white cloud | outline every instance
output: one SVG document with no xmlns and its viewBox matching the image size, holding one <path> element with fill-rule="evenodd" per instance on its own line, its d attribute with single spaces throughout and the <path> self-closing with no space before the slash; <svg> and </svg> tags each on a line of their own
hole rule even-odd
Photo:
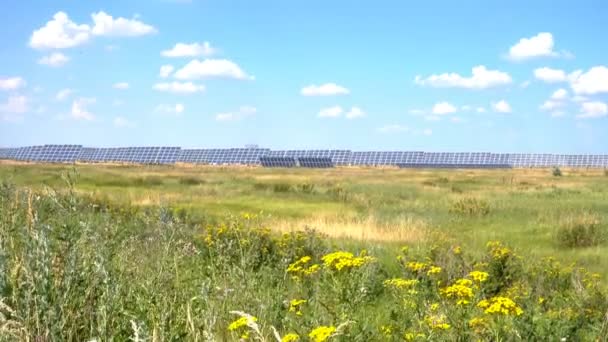
<svg viewBox="0 0 608 342">
<path fill-rule="evenodd" d="M 550 100 L 548 100 L 544 102 L 540 107 L 541 110 L 550 111 L 562 107 L 564 104 L 562 102 Z"/>
<path fill-rule="evenodd" d="M 361 118 L 366 116 L 366 114 L 363 110 L 358 107 L 352 107 L 345 115 L 346 118 L 348 119 L 352 119 Z"/>
<path fill-rule="evenodd" d="M 483 107 L 477 107 L 476 110 L 477 113 L 485 113 L 486 111 L 487 110 Z"/>
<path fill-rule="evenodd" d="M 318 114 L 318 117 L 323 118 L 334 118 L 338 117 L 342 115 L 343 111 L 342 107 L 338 106 L 335 106 L 326 108 L 320 110 Z"/>
<path fill-rule="evenodd" d="M 28 111 L 29 107 L 28 103 L 29 101 L 27 97 L 22 95 L 13 95 L 8 98 L 7 103 L 0 103 L 0 114 L 3 120 L 10 121 L 17 121 L 22 119 L 24 113 Z"/>
<path fill-rule="evenodd" d="M 53 19 L 48 22 L 42 27 L 32 33 L 29 43 L 30 47 L 38 49 L 57 49 L 70 48 L 84 43 L 88 41 L 90 37 L 90 27 L 85 24 L 79 25 L 70 20 L 67 14 L 63 12 L 57 12 L 53 17 Z"/>
<path fill-rule="evenodd" d="M 186 80 L 216 77 L 239 79 L 240 80 L 252 80 L 255 78 L 247 74 L 236 64 L 230 60 L 222 59 L 207 59 L 202 61 L 197 60 L 193 60 L 180 69 L 175 72 L 174 77 L 181 80 Z"/>
<path fill-rule="evenodd" d="M 436 75 L 432 75 L 426 78 L 422 78 L 421 76 L 416 76 L 415 83 L 422 85 L 426 85 L 434 87 L 453 87 L 473 89 L 482 89 L 509 84 L 512 82 L 512 78 L 508 73 L 497 70 L 488 70 L 484 65 L 472 67 L 472 76 L 468 77 L 464 77 L 457 73 L 447 73 Z"/>
<path fill-rule="evenodd" d="M 47 56 L 45 56 L 38 60 L 38 64 L 45 65 L 53 67 L 60 67 L 66 64 L 70 59 L 70 58 L 59 52 L 55 52 Z"/>
<path fill-rule="evenodd" d="M 567 99 L 568 95 L 568 94 L 567 90 L 561 88 L 557 90 L 551 95 L 551 99 L 561 101 L 559 100 L 563 100 Z"/>
<path fill-rule="evenodd" d="M 119 36 L 130 37 L 139 36 L 156 33 L 158 31 L 152 26 L 144 23 L 136 19 L 128 19 L 121 17 L 114 18 L 103 11 L 91 14 L 91 16 L 94 22 L 94 25 L 91 31 L 92 34 L 98 36 L 112 36 L 121 37 Z"/>
<path fill-rule="evenodd" d="M 590 99 L 589 98 L 584 96 L 577 95 L 572 97 L 572 101 L 577 103 L 586 102 Z"/>
<path fill-rule="evenodd" d="M 73 92 L 73 90 L 71 89 L 65 88 L 67 89 L 63 89 L 58 92 L 55 97 L 57 101 L 62 101 L 68 98 Z"/>
<path fill-rule="evenodd" d="M 510 113 L 512 110 L 511 106 L 504 100 L 501 100 L 497 102 L 492 104 L 493 110 L 500 113 Z"/>
<path fill-rule="evenodd" d="M 0 90 L 15 90 L 23 87 L 27 84 L 26 83 L 24 79 L 20 77 L 12 77 L 4 79 L 0 79 Z"/>
<path fill-rule="evenodd" d="M 159 75 L 161 78 L 165 78 L 169 77 L 174 70 L 174 67 L 171 65 L 162 65 L 160 69 Z"/>
<path fill-rule="evenodd" d="M 325 96 L 342 95 L 349 94 L 350 91 L 346 88 L 338 85 L 334 83 L 328 83 L 320 85 L 311 85 L 301 88 L 301 95 L 306 96 Z"/>
<path fill-rule="evenodd" d="M 603 117 L 608 115 L 608 105 L 605 103 L 597 101 L 593 102 L 588 102 L 582 103 L 581 108 L 581 114 L 577 115 L 577 118 L 598 118 Z"/>
<path fill-rule="evenodd" d="M 118 82 L 113 85 L 113 88 L 123 90 L 129 89 L 129 84 L 126 82 Z"/>
<path fill-rule="evenodd" d="M 155 111 L 161 113 L 170 115 L 179 116 L 184 112 L 185 108 L 184 104 L 178 103 L 174 105 L 172 105 L 162 104 L 156 107 Z"/>
<path fill-rule="evenodd" d="M 542 68 L 538 68 L 534 70 L 534 74 L 537 79 L 544 81 L 548 83 L 552 83 L 563 82 L 567 80 L 567 76 L 565 71 L 557 69 L 548 68 L 547 66 Z"/>
<path fill-rule="evenodd" d="M 389 124 L 391 125 L 386 125 L 379 128 L 378 127 L 378 131 L 381 133 L 390 133 L 409 132 L 410 128 L 406 126 L 397 124 Z"/>
<path fill-rule="evenodd" d="M 608 68 L 604 66 L 595 66 L 584 73 L 581 71 L 576 71 L 570 74 L 571 87 L 576 94 L 589 95 L 608 92 Z"/>
<path fill-rule="evenodd" d="M 216 121 L 237 121 L 253 115 L 257 112 L 257 108 L 250 106 L 242 106 L 235 112 L 231 112 L 219 113 L 215 115 Z"/>
<path fill-rule="evenodd" d="M 91 121 L 95 119 L 95 116 L 87 108 L 90 104 L 94 104 L 97 100 L 94 98 L 80 98 L 75 100 L 74 100 L 72 104 L 71 115 L 72 118 L 78 120 L 84 120 Z"/>
<path fill-rule="evenodd" d="M 523 38 L 517 43 L 510 48 L 508 56 L 509 59 L 517 61 L 539 57 L 556 57 L 560 55 L 553 50 L 554 46 L 554 42 L 553 35 L 548 32 L 541 32 L 535 36 L 528 38 Z"/>
<path fill-rule="evenodd" d="M 522 88 L 527 88 L 531 83 L 531 81 L 527 80 L 522 82 L 521 81 L 520 86 Z"/>
<path fill-rule="evenodd" d="M 447 102 L 439 102 L 434 105 L 432 109 L 432 113 L 438 115 L 443 115 L 453 113 L 457 111 L 457 108 L 451 104 Z"/>
<path fill-rule="evenodd" d="M 172 49 L 162 51 L 161 55 L 165 57 L 191 57 L 206 56 L 210 56 L 216 53 L 216 49 L 211 46 L 209 42 L 203 42 L 202 44 L 198 43 L 193 43 L 189 44 L 183 43 L 177 43 Z"/>
<path fill-rule="evenodd" d="M 114 126 L 119 127 L 134 127 L 134 124 L 126 118 L 118 116 L 120 117 L 115 117 L 113 121 Z"/>
<path fill-rule="evenodd" d="M 433 134 L 433 131 L 430 129 L 424 129 L 422 133 L 423 133 L 423 135 L 429 136 Z"/>
<path fill-rule="evenodd" d="M 191 82 L 171 82 L 169 83 L 156 83 L 152 88 L 159 91 L 180 94 L 190 94 L 198 92 L 205 92 L 205 85 L 198 85 Z"/>
</svg>

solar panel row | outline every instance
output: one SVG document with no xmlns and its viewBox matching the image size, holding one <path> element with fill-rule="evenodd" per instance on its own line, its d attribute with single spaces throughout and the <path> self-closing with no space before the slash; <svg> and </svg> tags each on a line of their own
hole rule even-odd
<svg viewBox="0 0 608 342">
<path fill-rule="evenodd" d="M 504 154 L 481 152 L 455 152 L 389 151 L 313 150 L 272 150 L 258 147 L 217 149 L 182 149 L 178 147 L 131 147 L 109 148 L 84 148 L 79 145 L 45 145 L 14 148 L 0 148 L 0 159 L 9 159 L 27 161 L 65 163 L 79 161 L 95 163 L 100 162 L 112 162 L 150 164 L 172 164 L 176 162 L 199 164 L 207 164 L 222 165 L 226 164 L 261 165 L 267 167 L 332 167 L 336 165 L 375 166 L 391 166 L 421 168 L 521 168 L 546 167 L 577 167 L 608 168 L 608 155 L 569 155 L 547 154 Z"/>
</svg>

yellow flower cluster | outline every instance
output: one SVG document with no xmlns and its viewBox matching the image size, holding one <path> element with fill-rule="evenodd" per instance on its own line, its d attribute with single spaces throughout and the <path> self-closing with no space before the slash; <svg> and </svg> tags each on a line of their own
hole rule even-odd
<svg viewBox="0 0 608 342">
<path fill-rule="evenodd" d="M 484 313 L 491 314 L 514 315 L 518 316 L 522 314 L 523 310 L 512 300 L 510 298 L 497 296 L 489 299 L 490 300 L 485 299 L 481 301 L 477 304 L 478 307 L 484 309 Z"/>
<path fill-rule="evenodd" d="M 392 287 L 402 289 L 409 288 L 413 287 L 419 283 L 420 282 L 416 279 L 412 279 L 392 278 L 394 279 L 389 279 L 384 281 L 384 286 L 387 287 Z"/>
<path fill-rule="evenodd" d="M 442 270 L 442 268 L 438 266 L 430 266 L 429 270 L 427 271 L 427 275 L 434 275 L 439 274 Z"/>
<path fill-rule="evenodd" d="M 373 257 L 365 256 L 365 253 L 361 253 L 361 256 L 354 256 L 351 252 L 338 251 L 326 255 L 322 257 L 325 267 L 339 271 L 344 269 L 348 269 L 357 268 L 362 266 L 375 260 Z"/>
<path fill-rule="evenodd" d="M 299 335 L 294 333 L 289 333 L 282 337 L 281 342 L 293 342 L 299 340 Z"/>
<path fill-rule="evenodd" d="M 439 315 L 435 315 L 433 316 L 429 316 L 425 317 L 425 321 L 426 323 L 431 329 L 436 330 L 446 330 L 450 328 L 451 326 L 446 321 L 446 317 L 443 315 L 437 316 Z"/>
<path fill-rule="evenodd" d="M 303 299 L 294 299 L 290 301 L 289 312 L 292 312 L 299 316 L 303 315 L 302 314 L 301 310 L 301 306 L 307 302 L 307 300 Z"/>
<path fill-rule="evenodd" d="M 488 279 L 489 275 L 487 272 L 479 271 L 473 271 L 469 273 L 469 277 L 470 277 L 475 281 L 480 283 L 485 281 Z"/>
<path fill-rule="evenodd" d="M 287 272 L 293 274 L 297 279 L 297 276 L 309 276 L 315 274 L 320 268 L 319 264 L 315 264 L 308 266 L 308 264 L 311 260 L 311 256 L 304 256 L 298 260 L 288 266 Z"/>
<path fill-rule="evenodd" d="M 412 261 L 407 263 L 406 266 L 409 269 L 413 272 L 419 272 L 424 271 L 427 266 L 425 263 Z"/>
<path fill-rule="evenodd" d="M 407 341 L 413 341 L 418 338 L 423 339 L 426 337 L 423 333 L 418 333 L 408 332 L 404 334 L 404 339 Z"/>
<path fill-rule="evenodd" d="M 250 320 L 246 317 L 240 317 L 240 318 L 230 323 L 228 327 L 228 330 L 233 331 L 240 329 L 239 328 L 247 326 Z M 250 318 L 252 322 L 256 322 L 258 318 L 251 316 L 251 318 Z"/>
<path fill-rule="evenodd" d="M 312 341 L 317 342 L 323 342 L 330 338 L 336 331 L 336 328 L 333 326 L 321 326 L 312 330 L 308 335 Z"/>
<path fill-rule="evenodd" d="M 487 248 L 489 249 L 490 253 L 494 259 L 503 259 L 509 256 L 513 255 L 513 253 L 510 249 L 506 247 L 499 241 L 491 241 L 487 243 Z"/>
<path fill-rule="evenodd" d="M 457 299 L 457 305 L 465 305 L 469 303 L 469 300 L 473 298 L 472 281 L 468 279 L 459 279 L 452 285 L 445 287 L 439 291 L 448 298 Z"/>
</svg>

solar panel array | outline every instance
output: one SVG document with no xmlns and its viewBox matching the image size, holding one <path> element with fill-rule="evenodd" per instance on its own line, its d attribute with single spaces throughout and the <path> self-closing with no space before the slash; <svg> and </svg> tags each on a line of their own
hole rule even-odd
<svg viewBox="0 0 608 342">
<path fill-rule="evenodd" d="M 101 148 L 83 147 L 79 145 L 44 145 L 13 148 L 0 148 L 0 159 L 4 159 L 35 162 L 64 163 L 84 162 L 93 163 L 173 164 L 177 162 L 183 163 L 221 165 L 233 164 L 248 165 L 260 165 L 266 167 L 312 167 L 317 168 L 339 166 L 397 166 L 403 168 L 530 168 L 541 167 L 608 168 L 608 155 L 520 154 L 522 153 L 506 154 L 479 152 L 433 152 L 411 151 L 361 151 L 339 150 L 272 150 L 255 146 L 243 148 L 209 149 L 182 149 L 178 147 L 129 147 Z"/>
</svg>

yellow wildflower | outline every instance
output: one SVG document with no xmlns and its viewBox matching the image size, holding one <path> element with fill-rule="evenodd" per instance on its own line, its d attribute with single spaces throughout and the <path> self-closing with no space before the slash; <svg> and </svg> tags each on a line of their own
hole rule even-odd
<svg viewBox="0 0 608 342">
<path fill-rule="evenodd" d="M 381 326 L 380 330 L 382 333 L 383 334 L 387 336 L 392 336 L 393 331 L 391 326 Z"/>
<path fill-rule="evenodd" d="M 442 268 L 438 266 L 431 266 L 427 272 L 427 275 L 432 275 L 439 274 L 441 272 Z"/>
<path fill-rule="evenodd" d="M 374 258 L 365 255 L 365 251 L 361 252 L 361 256 L 355 257 L 351 252 L 338 251 L 326 255 L 322 257 L 325 267 L 339 271 L 346 269 L 351 269 L 360 267 L 375 260 Z"/>
<path fill-rule="evenodd" d="M 433 316 L 429 316 L 425 317 L 425 321 L 430 328 L 434 330 L 446 330 L 450 328 L 452 326 L 446 322 L 446 318 L 444 315 L 438 316 L 439 315 L 435 315 Z"/>
<path fill-rule="evenodd" d="M 315 342 L 323 342 L 327 340 L 336 332 L 336 328 L 333 326 L 321 326 L 312 330 L 309 334 L 310 339 Z"/>
<path fill-rule="evenodd" d="M 404 339 L 407 341 L 413 341 L 418 338 L 423 339 L 426 337 L 423 333 L 418 333 L 408 332 L 404 334 Z"/>
<path fill-rule="evenodd" d="M 311 257 L 309 256 L 304 256 L 295 262 L 289 265 L 287 269 L 288 274 L 289 273 L 297 273 L 303 270 L 304 265 L 306 265 L 309 261 L 310 263 Z"/>
<path fill-rule="evenodd" d="M 472 284 L 471 280 L 465 279 L 459 279 L 452 285 L 444 288 L 439 291 L 448 298 L 454 299 L 458 300 L 457 304 L 460 305 L 468 304 L 468 300 L 470 300 L 473 296 L 473 289 L 470 287 Z"/>
<path fill-rule="evenodd" d="M 434 303 L 430 305 L 430 309 L 431 311 L 435 311 L 438 310 L 440 304 L 438 303 Z"/>
<path fill-rule="evenodd" d="M 308 301 L 304 299 L 294 299 L 290 301 L 289 312 L 292 312 L 299 316 L 301 316 L 302 315 L 301 308 L 302 305 Z"/>
<path fill-rule="evenodd" d="M 452 252 L 456 255 L 460 255 L 462 252 L 461 247 L 459 246 L 455 246 L 452 248 Z"/>
<path fill-rule="evenodd" d="M 242 327 L 247 326 L 249 319 L 246 317 L 240 317 L 240 318 L 230 323 L 228 327 L 228 330 L 233 331 L 237 330 Z M 258 321 L 256 317 L 251 316 L 250 318 L 252 322 Z"/>
<path fill-rule="evenodd" d="M 484 309 L 484 313 L 491 314 L 514 315 L 518 316 L 522 314 L 523 310 L 512 300 L 510 298 L 497 296 L 489 299 L 490 300 L 485 299 L 481 301 L 477 304 L 478 307 Z"/>
<path fill-rule="evenodd" d="M 299 340 L 299 335 L 294 333 L 289 333 L 282 337 L 281 342 L 291 342 Z"/>
<path fill-rule="evenodd" d="M 488 279 L 489 275 L 487 272 L 479 271 L 473 271 L 469 273 L 469 275 L 473 280 L 478 282 L 480 283 L 485 281 Z"/>
<path fill-rule="evenodd" d="M 419 272 L 424 270 L 427 266 L 425 263 L 417 262 L 408 262 L 405 266 L 413 272 Z"/>
</svg>

